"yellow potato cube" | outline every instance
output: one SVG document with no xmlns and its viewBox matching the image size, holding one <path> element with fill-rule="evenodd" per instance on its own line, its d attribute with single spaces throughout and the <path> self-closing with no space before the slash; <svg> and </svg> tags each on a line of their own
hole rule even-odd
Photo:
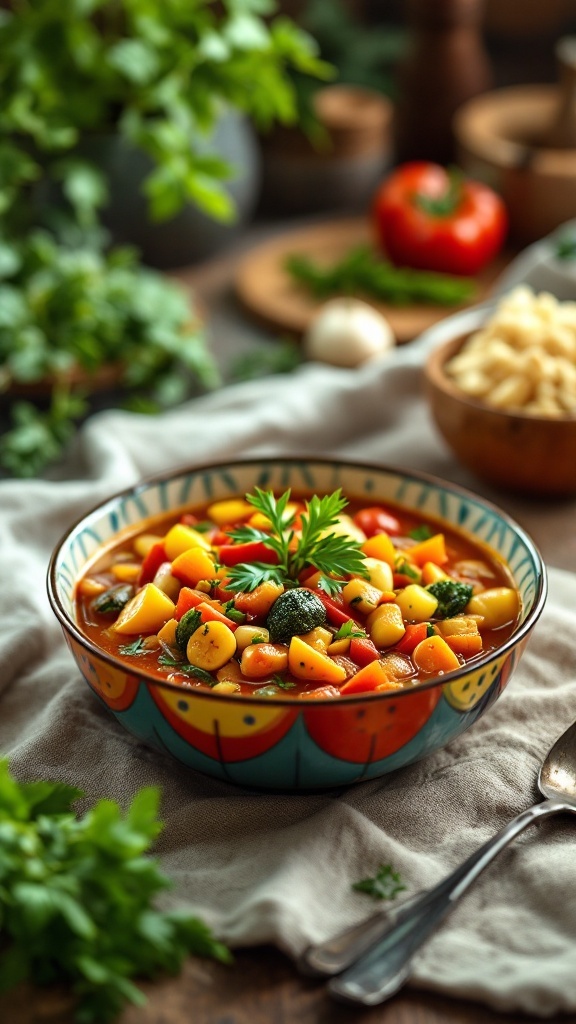
<svg viewBox="0 0 576 1024">
<path fill-rule="evenodd" d="M 366 557 L 364 565 L 368 573 L 369 582 L 381 592 L 393 590 L 393 572 L 391 567 L 387 562 L 377 558 L 371 557 Z"/>
<path fill-rule="evenodd" d="M 163 541 L 163 537 L 152 534 L 141 534 L 134 538 L 133 545 L 134 551 L 142 558 L 144 559 L 154 545 Z"/>
<path fill-rule="evenodd" d="M 326 653 L 328 646 L 332 640 L 332 633 L 323 627 L 317 626 L 305 634 L 300 634 L 300 638 L 309 645 L 322 653 Z"/>
<path fill-rule="evenodd" d="M 194 588 L 199 581 L 210 579 L 215 567 L 214 561 L 208 552 L 198 547 L 193 547 L 179 554 L 173 561 L 171 567 L 171 575 L 186 585 Z"/>
<path fill-rule="evenodd" d="M 223 693 L 229 694 L 240 691 L 241 687 L 239 683 L 228 680 L 218 681 L 214 686 L 211 687 L 212 692 Z"/>
<path fill-rule="evenodd" d="M 176 629 L 179 622 L 174 618 L 170 618 L 159 631 L 157 635 L 157 639 L 171 647 L 176 647 Z"/>
<path fill-rule="evenodd" d="M 118 562 L 111 566 L 111 571 L 115 578 L 122 582 L 136 582 L 139 576 L 141 568 L 140 564 L 129 562 Z"/>
<path fill-rule="evenodd" d="M 184 552 L 192 548 L 198 547 L 206 551 L 210 550 L 210 544 L 204 535 L 183 524 L 177 523 L 169 530 L 164 539 L 164 543 L 167 559 L 172 561 Z"/>
<path fill-rule="evenodd" d="M 418 584 L 410 584 L 399 591 L 396 597 L 396 601 L 402 613 L 404 619 L 414 622 L 420 622 L 427 621 L 435 612 L 438 606 L 438 600 L 434 595 Z"/>
<path fill-rule="evenodd" d="M 519 609 L 519 598 L 516 590 L 506 587 L 496 587 L 488 589 L 473 596 L 468 603 L 465 610 L 467 614 L 483 616 L 478 625 L 480 630 L 497 628 L 511 622 L 517 617 Z"/>
<path fill-rule="evenodd" d="M 335 523 L 322 532 L 322 536 L 328 536 L 332 534 L 349 537 L 361 544 L 367 540 L 366 535 L 362 529 L 360 529 L 350 516 L 344 513 L 340 515 Z"/>
<path fill-rule="evenodd" d="M 236 643 L 238 651 L 242 651 L 250 645 L 257 642 L 266 644 L 269 640 L 269 630 L 263 627 L 248 625 L 239 625 L 235 632 Z"/>
<path fill-rule="evenodd" d="M 138 591 L 122 610 L 113 626 L 114 631 L 122 635 L 157 633 L 162 627 L 173 615 L 175 608 L 174 602 L 153 584 L 149 583 Z"/>
<path fill-rule="evenodd" d="M 365 614 L 369 614 L 375 610 L 382 595 L 382 591 L 375 587 L 366 580 L 358 578 L 352 578 L 343 588 L 342 595 L 347 604 L 355 611 L 359 611 Z"/>
<path fill-rule="evenodd" d="M 211 504 L 207 509 L 207 517 L 219 526 L 237 522 L 248 518 L 253 511 L 253 507 L 248 502 L 243 499 L 225 499 Z"/>
<path fill-rule="evenodd" d="M 234 633 L 226 624 L 219 621 L 209 621 L 200 625 L 191 636 L 187 645 L 186 655 L 190 664 L 207 671 L 215 671 L 220 668 L 232 658 L 236 651 L 236 641 Z"/>
<path fill-rule="evenodd" d="M 297 678 L 318 681 L 333 683 L 343 682 L 346 677 L 345 669 L 325 655 L 311 647 L 300 638 L 295 636 L 291 639 L 288 657 L 288 666 L 291 674 Z"/>
<path fill-rule="evenodd" d="M 367 619 L 368 631 L 373 642 L 378 648 L 389 647 L 401 640 L 405 632 L 405 627 L 401 611 L 396 603 L 391 602 L 379 606 Z"/>
</svg>

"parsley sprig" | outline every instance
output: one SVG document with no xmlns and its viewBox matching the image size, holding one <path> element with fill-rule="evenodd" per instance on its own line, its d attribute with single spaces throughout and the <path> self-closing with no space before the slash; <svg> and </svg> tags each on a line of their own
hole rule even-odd
<svg viewBox="0 0 576 1024">
<path fill-rule="evenodd" d="M 374 876 L 366 878 L 352 884 L 352 888 L 356 891 L 362 892 L 377 900 L 392 900 L 402 891 L 407 888 L 402 882 L 399 872 L 395 871 L 390 864 L 381 864 Z"/>
<path fill-rule="evenodd" d="M 231 591 L 250 591 L 266 580 L 272 580 L 287 587 L 297 585 L 299 574 L 310 565 L 321 572 L 320 587 L 331 594 L 341 589 L 340 579 L 350 575 L 367 576 L 365 557 L 358 542 L 351 537 L 329 530 L 337 524 L 341 513 L 348 503 L 339 490 L 322 497 L 315 495 L 305 503 L 305 510 L 300 516 L 300 533 L 295 530 L 296 514 L 287 509 L 291 493 L 288 489 L 278 498 L 270 491 L 264 491 L 256 487 L 253 494 L 246 494 L 246 500 L 269 520 L 269 531 L 245 525 L 230 532 L 232 540 L 241 543 L 259 541 L 276 554 L 279 564 L 271 565 L 262 562 L 240 563 L 230 569 L 227 589 Z"/>
<path fill-rule="evenodd" d="M 83 793 L 65 784 L 45 781 L 19 783 L 10 773 L 7 761 L 0 763 L 0 993 L 26 980 L 38 985 L 67 984 L 75 998 L 74 1019 L 81 1024 L 106 1024 L 114 1019 L 128 1001 L 141 1005 L 146 1000 L 133 981 L 162 972 L 177 973 L 189 952 L 230 962 L 229 950 L 217 941 L 202 921 L 188 914 L 162 911 L 153 906 L 157 895 L 171 885 L 154 859 L 145 855 L 163 827 L 157 818 L 160 790 L 150 787 L 139 790 L 125 814 L 114 800 L 100 800 L 80 818 L 70 808 Z"/>
</svg>

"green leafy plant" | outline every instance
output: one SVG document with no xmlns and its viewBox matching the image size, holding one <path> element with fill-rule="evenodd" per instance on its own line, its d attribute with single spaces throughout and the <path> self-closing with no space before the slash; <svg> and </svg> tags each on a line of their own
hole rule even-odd
<svg viewBox="0 0 576 1024">
<path fill-rule="evenodd" d="M 365 559 L 358 542 L 347 536 L 330 531 L 347 504 L 339 489 L 330 495 L 319 497 L 315 495 L 305 503 L 305 511 L 300 515 L 300 535 L 293 530 L 295 515 L 287 508 L 291 493 L 289 489 L 277 499 L 272 492 L 255 488 L 254 494 L 246 494 L 246 500 L 270 521 L 270 533 L 250 526 L 241 526 L 230 532 L 231 539 L 240 543 L 259 541 L 276 554 L 279 564 L 271 565 L 263 562 L 241 563 L 229 568 L 227 589 L 233 591 L 250 591 L 266 580 L 273 580 L 286 586 L 296 586 L 300 572 L 308 566 L 313 566 L 322 573 L 321 584 L 327 592 L 338 592 L 342 585 L 332 577 L 350 574 L 366 576 Z"/>
<path fill-rule="evenodd" d="M 114 1019 L 127 1001 L 140 1005 L 146 1000 L 132 979 L 154 976 L 160 972 L 178 973 L 188 953 L 230 962 L 232 957 L 201 920 L 188 914 L 160 911 L 154 905 L 154 899 L 171 884 L 147 853 L 162 827 L 157 818 L 159 791 L 153 787 L 140 790 L 124 815 L 116 802 L 102 799 L 82 817 L 75 816 L 70 807 L 83 794 L 71 786 L 44 781 L 20 784 L 11 775 L 6 760 L 0 763 L 0 993 L 26 980 L 40 986 L 63 982 L 71 989 L 75 1002 L 75 1020 L 80 1024 L 103 1024 Z"/>
<path fill-rule="evenodd" d="M 400 874 L 393 869 L 391 865 L 387 864 L 381 864 L 374 876 L 368 877 L 352 884 L 352 889 L 366 894 L 377 900 L 393 900 L 400 892 L 405 890 L 406 886 L 402 883 Z"/>
<path fill-rule="evenodd" d="M 297 117 L 297 100 L 289 70 L 324 78 L 331 72 L 318 58 L 316 42 L 286 17 L 269 17 L 278 9 L 274 0 L 228 0 L 194 3 L 184 0 L 80 0 L 37 0 L 32 4 L 18 3 L 1 12 L 0 31 L 2 109 L 0 113 L 0 210 L 6 218 L 17 197 L 46 177 L 60 184 L 65 196 L 85 222 L 106 199 L 106 181 L 98 163 L 85 154 L 99 148 L 101 135 L 111 132 L 147 153 L 153 167 L 144 185 L 153 219 L 171 218 L 188 199 L 214 217 L 229 219 L 234 211 L 222 181 L 234 171 L 205 144 L 224 106 L 244 112 L 264 128 L 276 120 L 291 122 Z M 9 220 L 21 221 L 26 211 L 19 206 Z M 81 144 L 92 139 L 87 152 Z"/>
<path fill-rule="evenodd" d="M 12 406 L 12 426 L 0 445 L 0 465 L 13 475 L 34 476 L 59 456 L 81 418 L 91 410 L 86 398 L 97 372 L 112 363 L 137 412 L 152 412 L 178 402 L 191 393 L 190 385 L 214 386 L 217 374 L 184 292 L 141 266 L 136 256 L 123 250 L 107 251 L 109 239 L 99 224 L 110 195 L 103 154 L 107 140 L 114 139 L 147 155 L 150 169 L 143 186 L 152 220 L 170 219 L 188 201 L 216 219 L 231 220 L 235 212 L 224 181 L 235 173 L 210 146 L 214 128 L 224 109 L 238 110 L 263 126 L 297 119 L 298 100 L 291 73 L 327 77 L 329 66 L 318 59 L 315 41 L 286 17 L 274 17 L 276 0 L 200 0 L 68 0 L 35 0 L 31 4 L 15 2 L 0 8 L 0 274 L 0 392 L 46 380 L 52 396 L 47 408 L 29 400 Z M 78 369 L 88 374 L 85 394 L 69 384 Z"/>
<path fill-rule="evenodd" d="M 47 412 L 29 402 L 16 404 L 13 410 L 13 428 L 0 440 L 0 464 L 15 475 L 31 477 L 56 458 L 89 407 L 81 391 L 73 391 L 71 381 L 83 370 L 85 395 L 99 370 L 112 367 L 116 372 L 117 384 L 142 411 L 155 411 L 183 400 L 194 386 L 213 387 L 219 382 L 217 368 L 207 350 L 201 329 L 193 321 L 188 297 L 180 287 L 155 272 L 139 266 L 133 252 L 119 249 L 107 254 L 88 245 L 63 247 L 45 230 L 35 230 L 19 243 L 3 242 L 0 248 L 0 391 L 47 380 L 51 400 Z"/>
</svg>

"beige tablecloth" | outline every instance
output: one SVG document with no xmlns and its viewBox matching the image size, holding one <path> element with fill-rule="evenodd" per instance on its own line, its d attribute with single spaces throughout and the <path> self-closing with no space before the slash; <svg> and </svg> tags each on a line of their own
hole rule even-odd
<svg viewBox="0 0 576 1024">
<path fill-rule="evenodd" d="M 95 701 L 73 663 L 45 597 L 45 574 L 50 552 L 67 525 L 95 503 L 146 474 L 216 457 L 262 453 L 321 452 L 422 468 L 488 492 L 459 469 L 435 433 L 420 394 L 424 341 L 400 349 L 389 359 L 351 372 L 307 364 L 294 375 L 239 385 L 198 400 L 158 419 L 109 411 L 88 422 L 59 480 L 0 483 L 0 748 L 19 777 L 61 779 L 84 788 L 89 803 L 105 795 L 126 804 L 141 784 L 159 784 L 163 790 L 162 815 L 166 824 L 157 849 L 176 886 L 171 899 L 203 915 L 223 939 L 237 946 L 270 941 L 291 954 L 374 911 L 369 898 L 351 890 L 351 883 L 389 862 L 399 871 L 410 893 L 434 883 L 536 797 L 537 764 L 551 743 L 576 716 L 574 638 L 576 634 L 576 575 L 552 568 L 548 605 L 518 670 L 500 701 L 470 730 L 446 748 L 410 768 L 345 790 L 303 795 L 278 795 L 243 790 L 187 771 L 132 739 Z M 576 1009 L 576 821 L 560 817 L 527 832 L 485 874 L 415 961 L 413 985 L 543 1016 Z M 549 562 L 575 570 L 574 503 L 520 502 L 502 495 L 496 499 L 520 519 L 540 543 Z"/>
</svg>

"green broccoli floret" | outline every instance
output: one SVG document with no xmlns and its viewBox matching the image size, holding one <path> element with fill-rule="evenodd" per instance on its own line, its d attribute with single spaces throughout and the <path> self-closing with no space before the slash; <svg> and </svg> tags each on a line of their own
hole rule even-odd
<svg viewBox="0 0 576 1024">
<path fill-rule="evenodd" d="M 473 585 L 451 580 L 441 580 L 428 586 L 427 590 L 437 598 L 439 604 L 433 617 L 440 618 L 450 618 L 463 612 L 473 593 Z"/>
</svg>

